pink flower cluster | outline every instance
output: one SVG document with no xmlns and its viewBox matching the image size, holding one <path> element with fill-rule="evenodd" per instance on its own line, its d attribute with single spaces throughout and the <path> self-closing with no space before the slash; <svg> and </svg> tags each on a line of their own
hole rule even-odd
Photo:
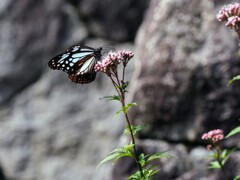
<svg viewBox="0 0 240 180">
<path fill-rule="evenodd" d="M 217 17 L 217 19 L 220 21 L 227 21 L 227 23 L 225 24 L 227 27 L 234 28 L 237 30 L 238 30 L 240 23 L 240 3 L 233 3 L 235 4 L 230 4 L 221 8 L 222 9 L 218 12 Z"/>
<path fill-rule="evenodd" d="M 209 131 L 208 133 L 204 133 L 202 136 L 202 139 L 207 139 L 205 140 L 209 139 L 214 143 L 220 140 L 224 139 L 224 137 L 223 130 L 219 129 L 217 129 L 215 130 Z"/>
<path fill-rule="evenodd" d="M 109 52 L 105 58 L 101 61 L 98 61 L 96 65 L 95 66 L 95 71 L 97 72 L 99 71 L 107 74 L 110 75 L 111 71 L 115 71 L 117 67 L 121 62 L 126 66 L 126 65 L 130 59 L 135 55 L 130 51 L 122 50 L 124 51 L 113 52 Z"/>
</svg>

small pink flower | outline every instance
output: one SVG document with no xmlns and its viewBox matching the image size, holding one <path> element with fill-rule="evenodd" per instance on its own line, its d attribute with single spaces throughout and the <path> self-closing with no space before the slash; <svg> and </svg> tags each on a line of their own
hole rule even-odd
<svg viewBox="0 0 240 180">
<path fill-rule="evenodd" d="M 220 140 L 224 139 L 224 137 L 223 130 L 219 129 L 217 129 L 215 130 L 209 131 L 208 133 L 204 133 L 202 136 L 202 139 L 207 139 L 205 140 L 209 139 L 214 143 Z"/>
<path fill-rule="evenodd" d="M 240 16 L 240 3 L 233 3 L 235 4 L 230 4 L 226 6 L 223 6 L 220 11 L 219 11 L 217 15 L 217 19 L 220 21 L 228 21 L 228 18 L 234 16 Z"/>
<path fill-rule="evenodd" d="M 96 73 L 98 71 L 108 74 L 106 75 L 109 75 L 116 70 L 117 66 L 122 62 L 125 67 L 126 65 L 130 59 L 135 55 L 130 51 L 122 50 L 124 51 L 113 52 L 109 52 L 107 56 L 101 61 L 98 61 L 96 65 L 95 64 L 95 69 Z"/>
<path fill-rule="evenodd" d="M 128 61 L 135 55 L 130 51 L 123 50 L 125 51 L 118 51 L 119 55 L 124 59 L 122 60 Z"/>
<path fill-rule="evenodd" d="M 238 25 L 240 22 L 240 17 L 238 16 L 231 16 L 233 17 L 229 17 L 227 23 L 225 25 L 228 27 L 233 28 L 237 26 L 238 26 Z"/>
<path fill-rule="evenodd" d="M 224 25 L 231 28 L 235 30 L 239 35 L 240 38 L 240 3 L 233 3 L 235 4 L 230 4 L 221 8 L 217 15 L 217 19 L 220 21 L 226 21 L 228 22 Z"/>
</svg>

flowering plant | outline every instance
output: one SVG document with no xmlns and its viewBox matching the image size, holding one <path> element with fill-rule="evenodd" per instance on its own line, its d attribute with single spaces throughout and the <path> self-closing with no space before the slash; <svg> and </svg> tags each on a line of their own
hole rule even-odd
<svg viewBox="0 0 240 180">
<path fill-rule="evenodd" d="M 233 3 L 235 4 L 230 4 L 221 8 L 217 15 L 217 19 L 220 21 L 226 21 L 225 27 L 226 26 L 236 31 L 240 39 L 240 3 Z"/>
<path fill-rule="evenodd" d="M 222 22 L 224 21 L 226 22 L 225 25 L 226 26 L 232 29 L 237 32 L 239 38 L 240 40 L 240 3 L 233 3 L 235 4 L 230 4 L 222 7 L 218 13 L 217 15 L 217 19 Z M 239 80 L 240 80 L 240 75 L 238 75 L 234 77 L 229 81 L 229 84 L 232 84 L 234 81 Z"/>
<path fill-rule="evenodd" d="M 224 176 L 224 179 L 228 180 L 230 179 L 225 171 L 225 164 L 228 159 L 228 158 L 232 152 L 233 152 L 238 148 L 235 148 L 231 150 L 224 149 L 220 146 L 222 141 L 240 133 L 240 126 L 235 128 L 226 136 L 224 136 L 223 130 L 219 129 L 213 130 L 203 134 L 202 139 L 206 140 L 210 140 L 210 144 L 207 146 L 210 151 L 212 151 L 212 153 L 211 157 L 214 159 L 210 164 L 209 168 L 214 169 L 221 169 L 222 172 Z M 230 4 L 221 8 L 217 15 L 217 19 L 220 21 L 226 21 L 225 26 L 226 26 L 232 29 L 237 32 L 239 38 L 240 40 L 240 3 L 233 3 L 235 4 Z M 238 75 L 234 77 L 229 81 L 229 84 L 231 84 L 236 80 L 240 80 L 240 75 Z M 239 180 L 240 176 L 235 176 L 234 180 Z"/>
<path fill-rule="evenodd" d="M 99 165 L 111 160 L 115 162 L 122 157 L 130 157 L 134 159 L 136 163 L 138 170 L 137 172 L 129 176 L 128 180 L 147 180 L 154 175 L 159 171 L 149 164 L 152 160 L 161 158 L 166 157 L 170 157 L 166 151 L 150 155 L 146 155 L 142 153 L 139 153 L 137 148 L 135 139 L 135 135 L 145 127 L 144 125 L 140 125 L 136 126 L 132 125 L 128 115 L 128 110 L 132 107 L 137 105 L 136 103 L 132 103 L 126 104 L 126 97 L 127 89 L 129 85 L 129 82 L 125 80 L 125 72 L 128 62 L 133 58 L 134 54 L 130 51 L 120 51 L 116 52 L 110 52 L 102 61 L 98 61 L 95 67 L 95 72 L 101 72 L 105 74 L 110 78 L 113 85 L 118 95 L 104 97 L 104 99 L 111 100 L 118 100 L 121 104 L 121 109 L 117 113 L 117 115 L 123 112 L 127 125 L 124 131 L 124 134 L 129 134 L 131 138 L 131 142 L 128 144 L 114 150 L 106 157 L 101 161 Z"/>
<path fill-rule="evenodd" d="M 222 172 L 225 180 L 229 180 L 230 179 L 227 174 L 225 170 L 225 164 L 229 157 L 231 153 L 235 151 L 237 149 L 235 148 L 231 150 L 223 149 L 221 146 L 221 144 L 222 140 L 226 139 L 240 132 L 240 128 L 239 127 L 232 130 L 225 138 L 223 130 L 220 129 L 212 130 L 208 132 L 203 134 L 202 137 L 203 140 L 209 140 L 211 144 L 207 145 L 207 149 L 211 151 L 212 153 L 210 157 L 212 157 L 213 160 L 210 164 L 209 168 L 212 169 L 221 169 Z M 235 176 L 234 180 L 239 180 L 240 176 Z"/>
</svg>

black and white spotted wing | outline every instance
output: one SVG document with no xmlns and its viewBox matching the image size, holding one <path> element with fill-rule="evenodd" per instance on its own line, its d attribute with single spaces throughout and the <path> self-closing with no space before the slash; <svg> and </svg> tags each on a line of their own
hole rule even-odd
<svg viewBox="0 0 240 180">
<path fill-rule="evenodd" d="M 91 47 L 85 46 L 81 46 L 75 45 L 77 46 L 72 46 L 68 48 L 65 52 L 55 57 L 49 61 L 48 66 L 52 69 L 57 70 L 61 70 L 67 73 L 69 77 L 73 82 L 82 84 L 87 83 L 93 82 L 96 76 L 96 73 L 94 69 L 95 64 L 100 60 L 102 54 L 101 53 L 102 49 L 101 47 L 96 49 Z"/>
</svg>

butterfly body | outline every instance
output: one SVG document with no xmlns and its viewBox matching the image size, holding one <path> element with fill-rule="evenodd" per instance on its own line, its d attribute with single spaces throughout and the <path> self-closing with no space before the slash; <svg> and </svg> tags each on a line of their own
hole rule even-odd
<svg viewBox="0 0 240 180">
<path fill-rule="evenodd" d="M 69 78 L 74 82 L 77 83 L 83 84 L 93 82 L 96 76 L 96 73 L 94 69 L 95 64 L 101 59 L 102 53 L 101 54 L 102 49 L 101 47 L 96 49 L 91 47 L 75 45 L 70 47 L 63 53 L 55 57 L 49 61 L 48 65 L 51 69 L 56 70 L 61 70 L 67 73 Z"/>
</svg>

